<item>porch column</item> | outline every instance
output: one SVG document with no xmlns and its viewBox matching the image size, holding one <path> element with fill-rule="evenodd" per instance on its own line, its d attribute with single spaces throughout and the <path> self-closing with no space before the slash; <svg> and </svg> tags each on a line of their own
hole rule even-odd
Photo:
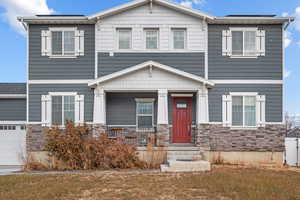
<svg viewBox="0 0 300 200">
<path fill-rule="evenodd" d="M 209 116 L 208 99 L 208 91 L 206 87 L 205 86 L 201 86 L 203 87 L 197 91 L 197 105 L 196 116 L 196 120 L 197 124 L 207 124 L 209 121 Z"/>
<path fill-rule="evenodd" d="M 210 149 L 209 138 L 210 125 L 209 124 L 209 114 L 208 95 L 208 89 L 203 85 L 197 92 L 197 100 L 196 119 L 196 126 L 197 124 L 196 131 L 196 145 L 202 148 L 202 150 L 208 151 Z"/>
<path fill-rule="evenodd" d="M 157 120 L 157 127 L 158 145 L 161 146 L 167 146 L 169 143 L 170 134 L 168 123 L 169 123 L 168 118 L 168 90 L 166 89 L 160 89 L 159 91 L 158 89 L 158 93 Z"/>
<path fill-rule="evenodd" d="M 94 90 L 94 109 L 93 116 L 94 132 L 94 136 L 98 136 L 106 131 L 106 98 L 104 89 L 99 87 L 96 87 Z"/>
</svg>

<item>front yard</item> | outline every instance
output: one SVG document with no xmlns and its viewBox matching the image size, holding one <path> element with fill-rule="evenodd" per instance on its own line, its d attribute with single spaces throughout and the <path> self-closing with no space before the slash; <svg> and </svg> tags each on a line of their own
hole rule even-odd
<svg viewBox="0 0 300 200">
<path fill-rule="evenodd" d="M 141 199 L 145 200 L 170 199 L 186 200 L 203 199 L 220 199 L 225 200 L 229 199 L 256 200 L 292 200 L 300 199 L 300 172 L 267 170 L 261 169 L 252 169 L 230 168 L 223 167 L 221 168 L 214 168 L 212 172 L 200 173 L 165 174 L 161 173 L 125 175 L 102 174 L 64 175 L 26 175 L 0 176 L 0 199 L 21 200 L 30 200 L 34 199 L 45 200 L 92 200 L 96 199 L 111 200 L 124 200 Z"/>
</svg>

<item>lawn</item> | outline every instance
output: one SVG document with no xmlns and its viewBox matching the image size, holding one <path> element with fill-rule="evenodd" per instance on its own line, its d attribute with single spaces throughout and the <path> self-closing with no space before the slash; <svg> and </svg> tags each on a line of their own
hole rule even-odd
<svg viewBox="0 0 300 200">
<path fill-rule="evenodd" d="M 200 173 L 165 174 L 161 173 L 128 175 L 122 174 L 115 175 L 111 174 L 99 175 L 101 174 L 65 175 L 26 175 L 0 176 L 0 200 L 30 200 L 34 199 L 43 200 L 92 200 L 96 199 L 107 200 L 159 200 L 167 199 L 190 200 L 194 199 L 225 200 L 230 199 L 253 200 L 293 200 L 300 199 L 300 172 L 257 169 L 223 168 L 215 168 L 212 172 Z"/>
</svg>

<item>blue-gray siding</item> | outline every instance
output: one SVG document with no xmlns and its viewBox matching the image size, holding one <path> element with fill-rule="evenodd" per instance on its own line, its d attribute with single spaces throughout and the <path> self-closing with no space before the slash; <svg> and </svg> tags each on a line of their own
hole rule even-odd
<svg viewBox="0 0 300 200">
<path fill-rule="evenodd" d="M 29 30 L 29 79 L 32 80 L 54 79 L 55 80 L 59 79 L 63 80 L 68 79 L 94 79 L 95 63 L 95 30 L 94 25 L 30 25 Z M 41 56 L 41 30 L 48 30 L 49 27 L 76 27 L 80 30 L 85 30 L 85 49 L 84 56 L 80 56 L 76 58 L 50 58 L 47 56 Z"/>
<path fill-rule="evenodd" d="M 198 75 L 204 77 L 205 64 L 204 57 L 204 53 L 114 53 L 114 56 L 110 56 L 108 52 L 107 53 L 99 52 L 98 55 L 98 76 L 102 76 L 110 74 L 124 69 L 130 67 L 137 65 L 150 60 L 158 62 L 178 69 L 186 72 Z"/>
<path fill-rule="evenodd" d="M 26 83 L 0 83 L 0 94 L 26 94 Z"/>
<path fill-rule="evenodd" d="M 282 25 L 264 25 L 258 26 L 266 31 L 266 56 L 260 56 L 256 59 L 257 58 L 233 58 L 222 56 L 222 30 L 227 30 L 230 26 L 228 25 L 208 25 L 208 73 L 209 79 L 259 79 L 278 80 L 282 80 Z M 243 27 L 246 25 L 232 25 L 231 26 Z"/>
<path fill-rule="evenodd" d="M 266 122 L 282 122 L 282 95 L 282 85 L 270 84 L 244 84 L 240 85 L 236 84 L 219 84 L 213 88 L 208 90 L 209 106 L 209 114 L 211 122 L 222 122 L 222 95 L 227 94 L 230 92 L 257 92 L 261 95 L 266 95 Z"/>
<path fill-rule="evenodd" d="M 0 99 L 0 121 L 26 121 L 26 99 Z"/>
<path fill-rule="evenodd" d="M 106 104 L 107 102 L 106 110 L 107 108 L 106 113 L 107 124 L 110 125 L 136 125 L 136 103 L 135 98 L 155 98 L 154 107 L 154 124 L 156 124 L 157 108 L 157 93 L 107 93 L 106 98 Z"/>
<path fill-rule="evenodd" d="M 41 120 L 41 95 L 46 95 L 50 92 L 78 92 L 78 94 L 83 95 L 84 95 L 85 119 L 86 122 L 92 122 L 93 120 L 93 89 L 89 88 L 86 84 L 43 84 L 39 85 L 35 84 L 33 85 L 29 85 L 29 121 L 32 122 L 37 121 L 35 122 L 40 122 Z"/>
</svg>

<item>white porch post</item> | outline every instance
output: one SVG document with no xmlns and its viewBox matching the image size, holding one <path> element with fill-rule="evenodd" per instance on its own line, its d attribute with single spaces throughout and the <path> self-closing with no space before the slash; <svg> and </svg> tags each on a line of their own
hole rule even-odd
<svg viewBox="0 0 300 200">
<path fill-rule="evenodd" d="M 105 91 L 102 89 L 104 88 L 96 87 L 94 91 L 94 105 L 93 120 L 94 124 L 98 124 L 105 125 L 106 123 L 106 104 Z"/>
<path fill-rule="evenodd" d="M 207 86 L 202 86 L 202 88 L 198 90 L 197 95 L 197 105 L 196 116 L 197 124 L 207 124 L 209 121 L 209 116 L 208 99 L 208 91 L 206 87 Z"/>
<path fill-rule="evenodd" d="M 157 124 L 162 125 L 160 124 L 167 125 L 168 123 L 168 93 L 167 89 L 161 89 L 159 90 L 158 91 L 158 102 L 157 119 Z"/>
</svg>

